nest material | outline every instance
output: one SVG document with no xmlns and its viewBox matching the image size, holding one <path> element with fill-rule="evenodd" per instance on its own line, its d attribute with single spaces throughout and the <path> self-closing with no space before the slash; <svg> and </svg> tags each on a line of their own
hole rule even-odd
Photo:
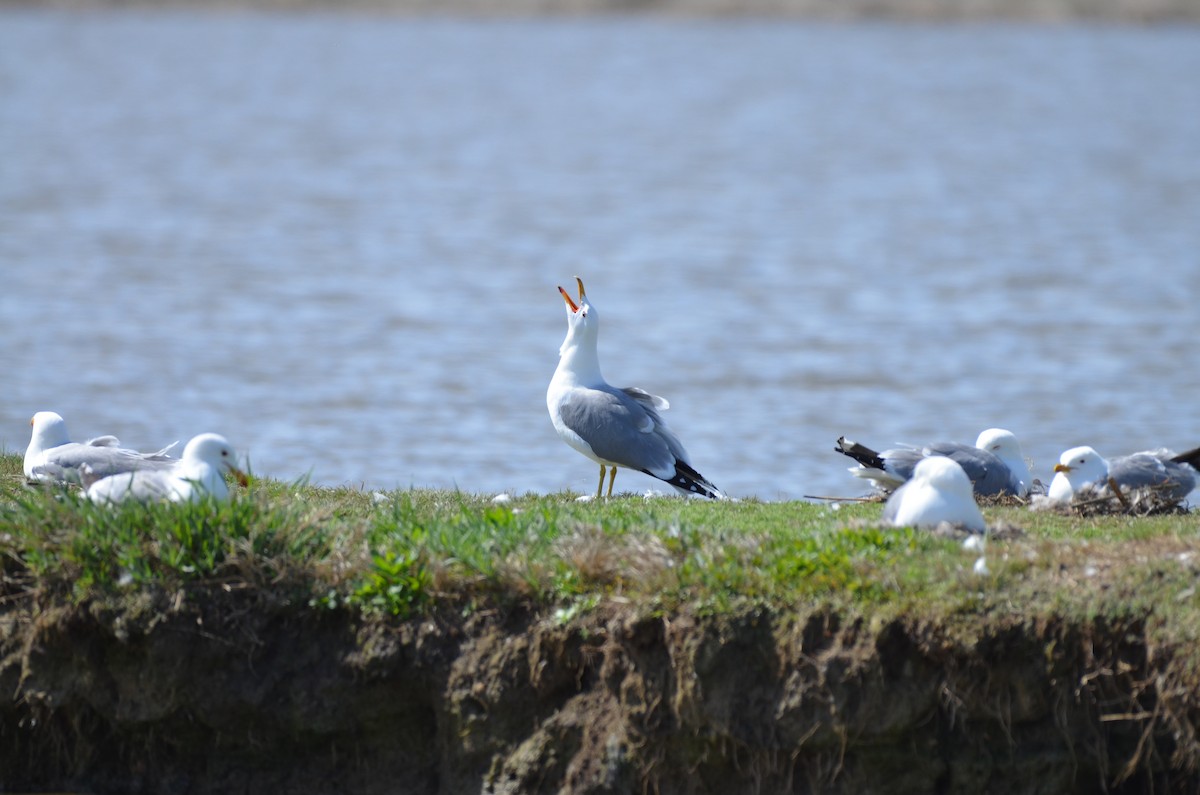
<svg viewBox="0 0 1200 795">
<path fill-rule="evenodd" d="M 1108 484 L 1085 487 L 1075 494 L 1069 503 L 1053 506 L 1060 512 L 1081 516 L 1112 515 L 1150 516 L 1155 515 L 1184 514 L 1189 510 L 1173 493 L 1175 489 L 1172 484 L 1163 484 L 1135 489 L 1122 489 L 1110 480 Z"/>
<path fill-rule="evenodd" d="M 983 495 L 976 494 L 975 499 L 977 503 L 981 508 L 994 507 L 1012 507 L 1014 508 L 1025 507 L 1029 505 L 1029 500 L 1023 498 L 1012 494 L 1005 494 Z"/>
</svg>

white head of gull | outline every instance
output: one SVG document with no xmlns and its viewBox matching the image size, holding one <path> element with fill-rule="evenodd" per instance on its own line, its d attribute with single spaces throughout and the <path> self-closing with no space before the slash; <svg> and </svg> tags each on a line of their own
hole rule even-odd
<svg viewBox="0 0 1200 795">
<path fill-rule="evenodd" d="M 1089 446 L 1080 446 L 1063 451 L 1058 462 L 1053 469 L 1055 473 L 1048 490 L 1047 497 L 1054 502 L 1069 502 L 1074 494 L 1094 484 L 1099 487 L 1103 487 L 1108 476 L 1109 468 L 1108 463 L 1099 453 Z"/>
<path fill-rule="evenodd" d="M 1017 496 L 1024 496 L 1029 493 L 1032 482 L 1032 475 L 1017 437 L 1009 430 L 998 428 L 989 428 L 980 433 L 975 443 L 976 448 L 990 453 L 995 456 L 1003 463 L 1010 473 L 1010 487 L 1017 489 Z"/>
</svg>

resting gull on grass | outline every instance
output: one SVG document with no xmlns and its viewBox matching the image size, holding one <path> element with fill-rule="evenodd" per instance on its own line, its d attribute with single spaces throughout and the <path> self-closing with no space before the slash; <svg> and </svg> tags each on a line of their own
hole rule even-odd
<svg viewBox="0 0 1200 795">
<path fill-rule="evenodd" d="M 579 299 L 577 304 L 562 287 L 558 288 L 566 304 L 568 330 L 560 351 L 559 363 L 547 390 L 547 407 L 556 431 L 568 445 L 600 465 L 600 475 L 596 498 L 600 498 L 604 484 L 606 468 L 611 467 L 607 495 L 611 498 L 617 467 L 624 467 L 640 471 L 666 482 L 685 495 L 695 494 L 720 500 L 725 496 L 709 481 L 693 468 L 682 444 L 659 415 L 670 407 L 666 400 L 635 387 L 615 388 L 604 380 L 599 365 L 597 347 L 599 320 L 596 310 L 587 299 L 581 279 L 577 278 Z"/>
<path fill-rule="evenodd" d="M 949 442 L 932 443 L 921 447 L 903 446 L 878 452 L 844 437 L 839 437 L 835 450 L 856 460 L 860 465 L 849 469 L 854 476 L 870 480 L 881 490 L 892 491 L 911 478 L 918 463 L 926 457 L 939 456 L 950 458 L 960 465 L 973 485 L 974 493 L 979 496 L 1013 495 L 1024 498 L 1029 492 L 1032 479 L 1015 434 L 1003 429 L 991 428 L 980 433 L 974 446 Z"/>
<path fill-rule="evenodd" d="M 1040 505 L 1059 506 L 1069 505 L 1073 499 L 1115 497 L 1127 508 L 1137 505 L 1153 510 L 1169 509 L 1183 501 L 1196 485 L 1197 467 L 1200 463 L 1200 447 L 1181 454 L 1165 449 L 1140 452 L 1107 460 L 1089 445 L 1067 449 L 1061 455 L 1045 499 Z"/>
<path fill-rule="evenodd" d="M 142 469 L 170 469 L 178 461 L 166 454 L 175 444 L 154 453 L 145 453 L 121 447 L 116 436 L 102 436 L 80 443 L 71 442 L 64 419 L 53 411 L 38 411 L 31 420 L 32 435 L 24 457 L 24 473 L 29 482 L 63 483 L 81 483 L 80 469 L 85 465 L 97 476 L 102 477 Z"/>
<path fill-rule="evenodd" d="M 910 479 L 895 490 L 886 503 L 882 518 L 886 523 L 896 526 L 911 526 L 934 529 L 943 523 L 981 533 L 987 529 L 982 514 L 975 502 L 971 483 L 962 467 L 952 459 L 942 456 L 930 456 L 920 460 L 915 466 Z"/>
<path fill-rule="evenodd" d="M 229 492 L 223 476 L 227 472 L 232 473 L 244 487 L 248 481 L 246 475 L 236 467 L 233 449 L 224 437 L 213 433 L 205 433 L 192 438 L 185 447 L 181 458 L 171 470 L 138 470 L 101 478 L 85 477 L 90 483 L 85 494 L 92 501 L 98 503 L 118 503 L 130 500 L 141 502 L 164 501 L 179 502 L 196 501 L 208 494 L 219 500 L 229 499 Z"/>
</svg>

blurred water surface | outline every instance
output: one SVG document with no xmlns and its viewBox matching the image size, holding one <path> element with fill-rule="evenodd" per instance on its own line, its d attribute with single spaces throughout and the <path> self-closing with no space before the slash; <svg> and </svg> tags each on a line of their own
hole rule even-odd
<svg viewBox="0 0 1200 795">
<path fill-rule="evenodd" d="M 316 13 L 69 12 L 0 10 L 0 356 L 0 445 L 23 451 L 34 410 L 59 410 L 77 438 L 111 432 L 144 449 L 209 430 L 225 433 L 263 475 L 369 487 L 456 486 L 473 492 L 592 490 L 598 470 L 554 435 L 543 400 L 566 324 L 556 287 L 581 274 L 602 317 L 601 355 L 607 379 L 669 397 L 671 422 L 702 472 L 730 493 L 771 499 L 864 492 L 831 446 L 841 433 L 864 442 L 969 440 L 989 425 L 1013 429 L 1043 479 L 1063 448 L 1088 442 L 1108 456 L 1161 445 L 1200 445 L 1196 343 L 1200 304 L 1200 28 L 795 23 L 634 19 L 438 20 Z M 658 482 L 627 472 L 616 485 L 641 492 Z"/>
</svg>

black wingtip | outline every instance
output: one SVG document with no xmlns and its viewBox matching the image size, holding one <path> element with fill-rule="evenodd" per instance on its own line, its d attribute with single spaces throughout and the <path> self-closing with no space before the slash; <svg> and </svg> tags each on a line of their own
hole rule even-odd
<svg viewBox="0 0 1200 795">
<path fill-rule="evenodd" d="M 695 494 L 716 500 L 723 499 L 724 496 L 717 487 L 686 463 L 677 460 L 675 476 L 668 478 L 662 478 L 665 482 L 690 494 Z"/>
<path fill-rule="evenodd" d="M 1170 460 L 1174 462 L 1187 464 L 1197 469 L 1200 469 L 1200 447 L 1196 448 L 1173 457 Z"/>
<path fill-rule="evenodd" d="M 885 463 L 877 452 L 865 446 L 841 436 L 837 441 L 837 445 L 834 450 L 855 460 L 862 465 L 868 468 L 881 470 L 885 469 Z"/>
</svg>

